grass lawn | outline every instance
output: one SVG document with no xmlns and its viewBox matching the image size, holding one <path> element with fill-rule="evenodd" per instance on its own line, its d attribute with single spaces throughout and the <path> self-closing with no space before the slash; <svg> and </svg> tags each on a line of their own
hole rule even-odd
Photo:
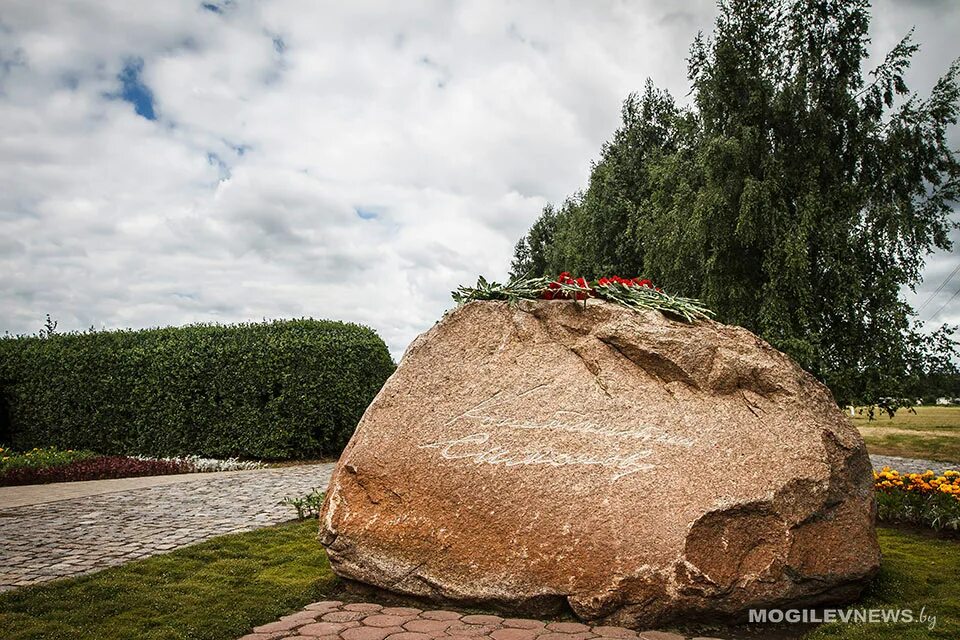
<svg viewBox="0 0 960 640">
<path fill-rule="evenodd" d="M 224 537 L 84 577 L 27 588 L 0 595 L 0 634 L 5 640 L 38 639 L 212 639 L 233 640 L 248 632 L 251 627 L 274 620 L 311 602 L 338 595 L 339 586 L 315 537 L 315 519 Z M 857 607 L 911 608 L 918 614 L 922 606 L 937 618 L 935 630 L 915 624 L 835 624 L 812 629 L 805 637 L 812 639 L 887 640 L 931 638 L 960 639 L 960 541 L 941 538 L 922 532 L 883 528 L 879 530 L 884 557 L 882 570 Z"/>
<path fill-rule="evenodd" d="M 216 639 L 233 640 L 249 632 L 251 627 L 275 620 L 335 591 L 338 583 L 316 538 L 317 522 L 312 520 L 216 538 L 206 542 L 89 575 L 0 594 L 0 636 L 5 640 L 35 639 L 146 640 L 173 639 Z"/>
<path fill-rule="evenodd" d="M 868 588 L 864 598 L 853 608 L 911 608 L 916 617 L 924 606 L 927 614 L 936 616 L 936 624 L 933 630 L 919 624 L 825 624 L 804 637 L 810 640 L 840 639 L 847 640 L 905 640 L 935 638 L 946 640 L 956 640 L 960 635 L 960 541 L 939 538 L 927 533 L 882 527 L 878 529 L 883 556 L 881 572 Z"/>
<path fill-rule="evenodd" d="M 923 406 L 915 408 L 916 414 L 912 413 L 907 409 L 900 409 L 892 420 L 884 413 L 878 411 L 876 420 L 869 421 L 866 416 L 857 415 L 851 419 L 862 435 L 870 453 L 953 462 L 960 462 L 960 407 Z"/>
</svg>

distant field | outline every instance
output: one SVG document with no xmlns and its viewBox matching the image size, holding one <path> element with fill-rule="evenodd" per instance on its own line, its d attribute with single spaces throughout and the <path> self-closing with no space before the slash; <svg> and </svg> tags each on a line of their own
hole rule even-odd
<svg viewBox="0 0 960 640">
<path fill-rule="evenodd" d="M 916 414 L 905 408 L 899 410 L 894 418 L 890 419 L 885 413 L 878 411 L 875 420 L 869 421 L 864 413 L 850 419 L 862 434 L 870 453 L 952 462 L 960 462 L 960 407 L 921 406 L 915 408 Z"/>
</svg>

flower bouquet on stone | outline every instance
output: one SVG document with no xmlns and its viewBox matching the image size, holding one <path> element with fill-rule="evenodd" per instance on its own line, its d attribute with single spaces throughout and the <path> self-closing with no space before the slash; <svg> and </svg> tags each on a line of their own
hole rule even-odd
<svg viewBox="0 0 960 640">
<path fill-rule="evenodd" d="M 528 278 L 515 278 L 504 284 L 487 280 L 481 276 L 474 287 L 461 286 L 451 295 L 459 305 L 472 301 L 506 301 L 510 303 L 536 299 L 585 301 L 590 298 L 602 299 L 637 311 L 655 310 L 684 319 L 689 322 L 709 318 L 714 314 L 698 300 L 668 294 L 647 279 L 635 278 L 625 278 L 614 275 L 588 281 L 585 277 L 573 277 L 569 272 L 562 272 L 555 280 L 548 277 Z"/>
</svg>

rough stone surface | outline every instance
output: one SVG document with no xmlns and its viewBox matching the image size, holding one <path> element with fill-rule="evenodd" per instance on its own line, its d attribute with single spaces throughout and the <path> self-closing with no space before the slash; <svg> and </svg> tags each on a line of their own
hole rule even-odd
<svg viewBox="0 0 960 640">
<path fill-rule="evenodd" d="M 583 621 L 634 627 L 654 626 L 671 620 L 734 616 L 751 607 L 840 602 L 853 599 L 880 564 L 873 514 L 871 465 L 860 435 L 836 406 L 828 390 L 783 355 L 746 330 L 713 322 L 683 323 L 656 312 L 639 313 L 593 299 L 585 305 L 572 302 L 470 303 L 452 312 L 410 346 L 399 367 L 367 411 L 335 470 L 321 517 L 321 537 L 336 572 L 351 580 L 421 598 L 549 616 L 569 606 Z"/>
</svg>

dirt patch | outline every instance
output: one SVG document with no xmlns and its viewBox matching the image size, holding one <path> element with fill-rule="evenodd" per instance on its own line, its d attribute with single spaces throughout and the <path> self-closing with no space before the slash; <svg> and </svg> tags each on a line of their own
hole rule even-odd
<svg viewBox="0 0 960 640">
<path fill-rule="evenodd" d="M 923 430 L 884 426 L 864 426 L 856 425 L 863 438 L 892 435 L 901 435 L 923 437 L 935 437 L 960 438 L 960 432 L 954 432 L 949 430 L 937 431 Z"/>
</svg>

